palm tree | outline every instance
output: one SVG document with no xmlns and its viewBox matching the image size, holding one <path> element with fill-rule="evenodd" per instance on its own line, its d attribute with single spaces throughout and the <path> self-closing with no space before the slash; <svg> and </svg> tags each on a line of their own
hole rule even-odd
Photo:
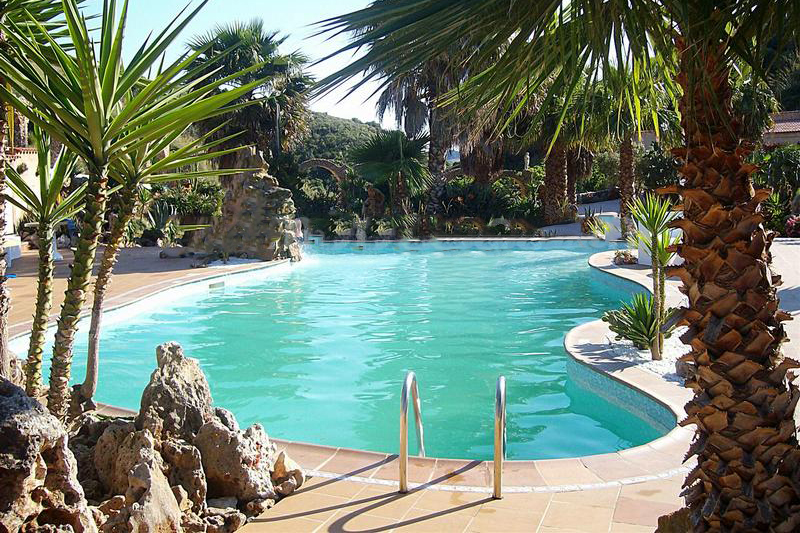
<svg viewBox="0 0 800 533">
<path fill-rule="evenodd" d="M 427 191 L 431 184 L 430 174 L 425 163 L 425 145 L 430 141 L 426 134 L 408 138 L 402 131 L 378 131 L 366 142 L 352 151 L 350 158 L 359 174 L 372 183 L 388 183 L 392 214 L 396 225 L 403 237 L 409 237 L 411 209 L 410 201 L 411 197 Z"/>
<path fill-rule="evenodd" d="M 6 54 L 12 51 L 12 47 L 8 46 L 6 36 L 8 24 L 13 24 L 18 28 L 26 28 L 39 24 L 46 28 L 54 37 L 58 36 L 63 25 L 62 21 L 54 21 L 61 13 L 61 0 L 7 0 L 0 3 L 0 54 Z M 6 224 L 5 203 L 0 201 L 0 377 L 11 378 L 11 361 L 12 355 L 8 349 L 8 317 L 10 310 L 10 297 L 7 285 L 6 271 L 7 267 L 6 256 L 4 248 L 4 237 L 6 233 Z M 5 177 L 6 153 L 1 153 L 0 158 L 0 193 L 5 190 Z M 0 141 L 3 145 L 2 151 L 5 152 L 5 144 L 3 139 L 7 126 L 5 113 L 0 113 Z M 6 110 L 6 102 L 0 101 L 0 108 Z M 4 72 L 0 71 L 0 86 L 3 82 Z"/>
<path fill-rule="evenodd" d="M 224 117 L 203 121 L 197 124 L 203 132 L 215 131 L 218 136 L 226 137 L 235 132 L 245 132 L 238 142 L 255 145 L 266 154 L 291 149 L 308 133 L 309 110 L 306 91 L 314 81 L 304 70 L 309 58 L 298 52 L 283 54 L 280 49 L 287 39 L 276 32 L 267 31 L 262 20 L 254 19 L 247 22 L 239 21 L 217 26 L 205 34 L 196 36 L 189 41 L 188 48 L 198 54 L 189 66 L 192 78 L 214 81 L 228 77 L 245 69 L 251 69 L 249 74 L 226 83 L 221 89 L 237 87 L 260 80 L 251 90 L 241 95 L 237 101 L 252 104 Z M 234 154 L 219 161 L 220 168 L 233 168 L 237 159 Z"/>
<path fill-rule="evenodd" d="M 62 188 L 73 175 L 77 159 L 75 155 L 62 148 L 51 169 L 51 144 L 49 136 L 36 126 L 33 137 L 38 156 L 37 174 L 39 178 L 38 191 L 31 188 L 17 171 L 10 167 L 5 170 L 9 186 L 15 196 L 8 196 L 9 201 L 31 216 L 37 224 L 36 233 L 38 238 L 39 266 L 37 285 L 37 294 L 29 347 L 25 368 L 26 380 L 26 392 L 34 398 L 40 394 L 42 386 L 42 356 L 45 344 L 45 335 L 52 304 L 53 276 L 53 249 L 55 228 L 62 221 L 73 216 L 83 208 L 84 195 L 86 184 L 80 186 L 67 196 L 62 196 Z"/>
<path fill-rule="evenodd" d="M 93 301 L 89 334 L 86 375 L 83 383 L 73 391 L 73 403 L 77 406 L 91 408 L 97 387 L 99 368 L 100 334 L 105 296 L 110 285 L 113 273 L 127 230 L 136 210 L 140 189 L 147 184 L 172 182 L 180 180 L 212 177 L 230 173 L 230 169 L 182 171 L 186 167 L 218 158 L 239 150 L 239 147 L 215 151 L 215 147 L 232 141 L 239 134 L 207 142 L 217 131 L 212 131 L 177 150 L 170 151 L 170 145 L 187 130 L 174 129 L 163 137 L 142 145 L 119 160 L 110 168 L 109 173 L 120 189 L 118 205 L 94 284 Z"/>
<path fill-rule="evenodd" d="M 199 54 L 184 56 L 162 69 L 150 81 L 142 78 L 150 69 L 156 67 L 166 49 L 205 4 L 205 0 L 192 12 L 169 25 L 167 29 L 142 47 L 127 65 L 123 65 L 121 55 L 127 11 L 127 0 L 123 4 L 119 18 L 114 0 L 104 3 L 99 43 L 97 47 L 75 0 L 62 0 L 72 54 L 47 34 L 45 28 L 37 28 L 47 45 L 41 44 L 12 22 L 6 34 L 16 53 L 0 56 L 0 71 L 4 72 L 9 86 L 0 86 L 0 96 L 87 163 L 89 177 L 86 192 L 86 205 L 72 267 L 57 327 L 50 377 L 48 407 L 56 417 L 66 417 L 73 346 L 79 315 L 85 300 L 107 201 L 110 167 L 127 154 L 177 128 L 181 130 L 196 121 L 224 114 L 226 105 L 258 85 L 258 81 L 219 94 L 216 89 L 232 80 L 224 78 L 204 85 L 200 82 L 187 83 L 187 76 L 184 71 Z"/>
<path fill-rule="evenodd" d="M 696 396 L 687 406 L 688 418 L 683 424 L 696 424 L 696 439 L 688 455 L 697 457 L 698 465 L 688 476 L 686 498 L 694 531 L 796 531 L 800 525 L 800 494 L 795 485 L 800 455 L 792 418 L 796 401 L 785 380 L 787 370 L 799 364 L 782 357 L 781 345 L 787 337 L 781 324 L 789 316 L 777 308 L 776 279 L 770 273 L 770 239 L 761 223 L 760 205 L 769 191 L 754 190 L 751 177 L 756 168 L 744 160 L 751 149 L 732 110 L 730 73 L 737 60 L 758 71 L 768 44 L 776 35 L 782 44 L 796 37 L 800 27 L 800 3 L 795 0 L 640 0 L 569 0 L 562 2 L 487 0 L 471 2 L 436 0 L 401 0 L 372 3 L 368 8 L 325 21 L 323 30 L 353 32 L 354 38 L 342 51 L 365 46 L 368 51 L 346 68 L 322 81 L 327 88 L 375 68 L 391 77 L 408 69 L 409 58 L 419 63 L 437 55 L 458 39 L 470 39 L 482 46 L 480 54 L 489 55 L 502 45 L 507 50 L 495 63 L 466 82 L 459 95 L 466 108 L 476 109 L 491 101 L 507 108 L 551 82 L 550 94 L 573 94 L 585 72 L 600 72 L 613 62 L 645 76 L 624 98 L 635 110 L 660 82 L 678 102 L 684 141 L 673 153 L 682 160 L 682 183 L 662 191 L 680 196 L 682 216 L 671 224 L 684 232 L 677 251 L 686 263 L 669 271 L 681 277 L 690 304 L 681 317 L 690 329 L 683 339 L 691 344 L 696 373 L 688 382 Z M 403 42 L 403 54 L 392 54 L 392 45 Z"/>
</svg>

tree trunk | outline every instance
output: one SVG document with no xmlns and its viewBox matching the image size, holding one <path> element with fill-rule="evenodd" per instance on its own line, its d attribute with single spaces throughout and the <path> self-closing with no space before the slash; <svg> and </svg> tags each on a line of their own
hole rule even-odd
<svg viewBox="0 0 800 533">
<path fill-rule="evenodd" d="M 54 238 L 54 233 L 52 225 L 46 222 L 40 221 L 37 230 L 39 251 L 38 255 L 39 263 L 38 268 L 37 295 L 25 370 L 26 378 L 25 388 L 28 395 L 32 397 L 38 397 L 42 391 L 42 362 L 48 321 L 52 306 L 54 260 L 52 247 Z"/>
<path fill-rule="evenodd" d="M 12 355 L 8 348 L 8 318 L 10 311 L 10 296 L 7 284 L 6 270 L 7 266 L 5 249 L 6 219 L 6 201 L 0 196 L 0 378 L 12 379 Z M 6 155 L 3 143 L 3 136 L 5 121 L 0 119 L 0 166 L 0 195 L 5 192 L 5 183 Z"/>
<path fill-rule="evenodd" d="M 634 165 L 632 135 L 626 133 L 621 142 L 619 148 L 619 179 L 620 201 L 620 210 L 619 214 L 622 234 L 626 237 L 631 225 L 631 215 L 630 204 L 633 200 L 634 196 Z"/>
<path fill-rule="evenodd" d="M 100 268 L 95 281 L 89 338 L 86 373 L 84 381 L 76 395 L 81 397 L 76 399 L 82 404 L 87 401 L 92 401 L 97 389 L 99 364 L 100 334 L 102 323 L 104 299 L 111 282 L 113 271 L 118 259 L 119 253 L 127 227 L 132 218 L 136 202 L 136 187 L 127 187 L 123 189 L 120 201 L 120 210 L 113 222 L 108 242 L 104 250 Z"/>
<path fill-rule="evenodd" d="M 697 39 L 677 45 L 681 56 L 681 73 L 677 80 L 683 88 L 680 110 L 686 145 L 672 152 L 682 160 L 682 185 L 663 188 L 660 192 L 681 194 L 683 216 L 672 225 L 683 230 L 683 240 L 676 250 L 686 263 L 667 272 L 681 277 L 690 304 L 682 316 L 690 329 L 682 339 L 693 347 L 687 358 L 696 365 L 695 375 L 686 381 L 696 394 L 686 407 L 689 416 L 682 425 L 697 424 L 696 435 L 688 457 L 697 457 L 698 465 L 686 478 L 686 499 L 695 531 L 798 531 L 800 527 L 800 496 L 798 489 L 800 455 L 793 417 L 799 393 L 788 388 L 787 371 L 799 364 L 781 355 L 781 343 L 787 339 L 782 324 L 790 316 L 779 310 L 776 289 L 780 279 L 770 272 L 772 236 L 765 231 L 760 206 L 769 191 L 754 190 L 751 176 L 757 168 L 744 162 L 752 147 L 742 143 L 738 124 L 732 117 L 728 61 L 722 58 L 724 44 Z"/>
<path fill-rule="evenodd" d="M 651 236 L 651 271 L 653 280 L 652 311 L 657 317 L 658 329 L 653 345 L 651 347 L 652 360 L 662 360 L 663 337 L 660 331 L 663 319 L 661 311 L 662 307 L 662 293 L 660 289 L 661 269 L 659 258 L 657 253 L 659 236 L 655 232 Z"/>
<path fill-rule="evenodd" d="M 78 241 L 73 263 L 57 327 L 49 382 L 50 386 L 48 394 L 48 408 L 53 415 L 62 420 L 66 418 L 69 399 L 69 384 L 75 337 L 79 316 L 86 299 L 86 293 L 90 284 L 95 254 L 101 232 L 107 197 L 108 174 L 106 167 L 95 171 L 90 177 L 86 195 L 86 208 L 84 212 L 80 237 Z"/>
<path fill-rule="evenodd" d="M 452 137 L 450 133 L 450 129 L 445 118 L 445 111 L 435 106 L 434 103 L 429 112 L 429 127 L 430 137 L 428 159 L 428 168 L 431 176 L 437 176 L 441 174 L 445 171 L 447 154 L 452 144 Z"/>
<path fill-rule="evenodd" d="M 567 202 L 567 176 L 566 153 L 564 146 L 557 142 L 552 148 L 545 164 L 545 175 L 543 197 L 543 201 L 544 221 L 546 225 L 550 225 L 557 224 L 563 221 L 565 216 L 564 209 Z"/>
</svg>

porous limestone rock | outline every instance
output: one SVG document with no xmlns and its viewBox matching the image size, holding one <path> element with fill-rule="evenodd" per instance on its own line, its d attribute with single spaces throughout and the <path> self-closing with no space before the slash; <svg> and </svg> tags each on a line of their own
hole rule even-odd
<svg viewBox="0 0 800 533">
<path fill-rule="evenodd" d="M 215 417 L 224 425 L 233 431 L 239 431 L 240 428 L 236 419 L 234 415 L 229 410 L 219 407 L 215 407 L 214 410 Z"/>
<path fill-rule="evenodd" d="M 184 442 L 171 440 L 161 443 L 161 452 L 167 471 L 167 477 L 171 486 L 180 486 L 185 492 L 193 510 L 200 513 L 205 507 L 207 488 L 206 478 L 203 470 L 200 452 L 196 447 Z"/>
<path fill-rule="evenodd" d="M 25 394 L 24 390 L 5 379 L 0 379 L 0 532 L 67 530 L 77 533 L 89 533 L 97 531 L 93 518 L 77 476 L 77 464 L 69 448 L 67 431 L 60 422 L 46 411 L 42 405 Z"/>
<path fill-rule="evenodd" d="M 303 471 L 297 463 L 288 457 L 283 449 L 276 458 L 271 476 L 272 481 L 278 493 L 286 497 L 303 484 L 305 480 L 305 476 Z"/>
<path fill-rule="evenodd" d="M 253 148 L 246 148 L 237 153 L 236 168 L 254 168 L 259 170 L 239 173 L 225 179 L 225 195 L 222 215 L 214 220 L 210 228 L 196 233 L 192 244 L 194 248 L 225 258 L 232 256 L 268 261 L 288 258 L 298 262 L 301 258 L 300 248 L 296 238 L 297 228 L 295 220 L 296 212 L 291 191 L 278 186 L 277 179 L 269 175 L 262 155 Z"/>
<path fill-rule="evenodd" d="M 133 425 L 124 420 L 102 418 L 95 413 L 86 413 L 74 420 L 70 426 L 69 447 L 75 457 L 78 467 L 78 477 L 88 501 L 100 501 L 106 493 L 99 479 L 95 465 L 94 458 L 95 448 L 100 438 L 107 428 L 113 425 L 127 425 L 132 429 Z"/>
<path fill-rule="evenodd" d="M 277 497 L 271 479 L 271 473 L 276 457 L 276 447 L 270 441 L 261 424 L 256 424 L 243 431 L 233 431 L 218 421 L 216 420 L 203 425 L 193 443 L 201 452 L 203 466 L 207 479 L 209 497 L 235 497 L 244 504 L 257 499 L 273 499 Z"/>
<path fill-rule="evenodd" d="M 142 395 L 139 414 L 136 419 L 136 429 L 148 429 L 158 440 L 173 437 L 191 442 L 201 427 L 214 418 L 211 395 L 207 381 L 197 361 L 186 357 L 180 345 L 170 341 L 157 347 L 156 354 L 158 367 L 152 374 L 149 382 Z"/>
</svg>

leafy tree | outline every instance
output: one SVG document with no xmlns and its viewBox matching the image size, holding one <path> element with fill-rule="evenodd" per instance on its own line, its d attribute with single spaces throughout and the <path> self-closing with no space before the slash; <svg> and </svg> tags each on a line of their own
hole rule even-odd
<svg viewBox="0 0 800 533">
<path fill-rule="evenodd" d="M 619 96 L 636 109 L 662 84 L 677 101 L 684 141 L 673 153 L 682 160 L 682 185 L 666 188 L 663 192 L 680 195 L 682 216 L 671 224 L 683 230 L 683 239 L 677 250 L 686 262 L 670 271 L 682 279 L 690 302 L 681 319 L 691 327 L 684 339 L 692 345 L 691 359 L 698 371 L 688 382 L 696 396 L 687 406 L 688 419 L 682 423 L 696 425 L 696 438 L 689 454 L 699 462 L 687 478 L 686 498 L 693 531 L 796 531 L 800 525 L 800 495 L 794 483 L 800 468 L 800 453 L 793 420 L 796 397 L 787 387 L 786 372 L 799 364 L 783 357 L 779 348 L 787 336 L 781 324 L 789 316 L 780 310 L 770 270 L 769 240 L 761 223 L 760 204 L 769 194 L 752 186 L 753 167 L 744 160 L 751 147 L 733 110 L 731 70 L 740 63 L 759 71 L 769 40 L 778 35 L 783 43 L 796 39 L 800 27 L 800 3 L 795 0 L 639 0 L 569 0 L 562 2 L 488 0 L 469 2 L 450 0 L 401 0 L 372 3 L 368 8 L 325 21 L 323 29 L 352 32 L 353 38 L 342 52 L 368 46 L 367 52 L 322 83 L 331 87 L 365 71 L 379 70 L 391 78 L 441 53 L 460 38 L 480 44 L 479 58 L 505 50 L 491 66 L 469 78 L 458 91 L 466 114 L 491 103 L 515 113 L 527 98 L 540 97 L 540 90 L 548 86 L 546 98 L 575 94 L 586 72 L 603 72 L 612 62 L 642 76 L 629 80 L 642 86 Z"/>
<path fill-rule="evenodd" d="M 655 142 L 648 150 L 644 151 L 638 160 L 636 174 L 638 179 L 643 187 L 648 190 L 653 191 L 660 188 L 679 183 L 678 166 L 678 162 L 672 154 L 664 150 L 659 142 Z"/>
<path fill-rule="evenodd" d="M 345 119 L 332 116 L 325 113 L 312 112 L 309 124 L 309 134 L 300 145 L 293 150 L 293 154 L 298 162 L 314 158 L 333 160 L 341 164 L 347 163 L 347 155 L 357 146 L 364 143 L 381 130 L 380 125 L 373 122 L 365 123 L 355 119 Z"/>
</svg>

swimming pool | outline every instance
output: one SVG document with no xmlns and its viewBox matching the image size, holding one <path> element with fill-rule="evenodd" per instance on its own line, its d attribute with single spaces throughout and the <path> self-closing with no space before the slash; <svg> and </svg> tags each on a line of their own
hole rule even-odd
<svg viewBox="0 0 800 533">
<path fill-rule="evenodd" d="M 428 456 L 489 460 L 492 454 L 494 385 L 499 374 L 507 376 L 509 459 L 545 459 L 611 452 L 651 441 L 675 427 L 675 417 L 662 405 L 578 364 L 564 352 L 563 337 L 572 327 L 596 318 L 640 287 L 590 269 L 587 258 L 608 246 L 598 241 L 564 241 L 525 242 L 345 243 L 314 245 L 305 261 L 177 288 L 108 314 L 103 336 L 98 400 L 134 410 L 155 363 L 154 346 L 166 341 L 178 341 L 189 356 L 199 359 L 207 375 L 216 404 L 232 410 L 243 425 L 261 421 L 272 437 L 383 452 L 397 452 L 400 386 L 407 371 L 414 370 L 419 381 Z M 86 340 L 85 327 L 78 338 L 73 375 L 82 378 Z M 24 353 L 25 339 L 16 339 L 13 347 Z"/>
</svg>

